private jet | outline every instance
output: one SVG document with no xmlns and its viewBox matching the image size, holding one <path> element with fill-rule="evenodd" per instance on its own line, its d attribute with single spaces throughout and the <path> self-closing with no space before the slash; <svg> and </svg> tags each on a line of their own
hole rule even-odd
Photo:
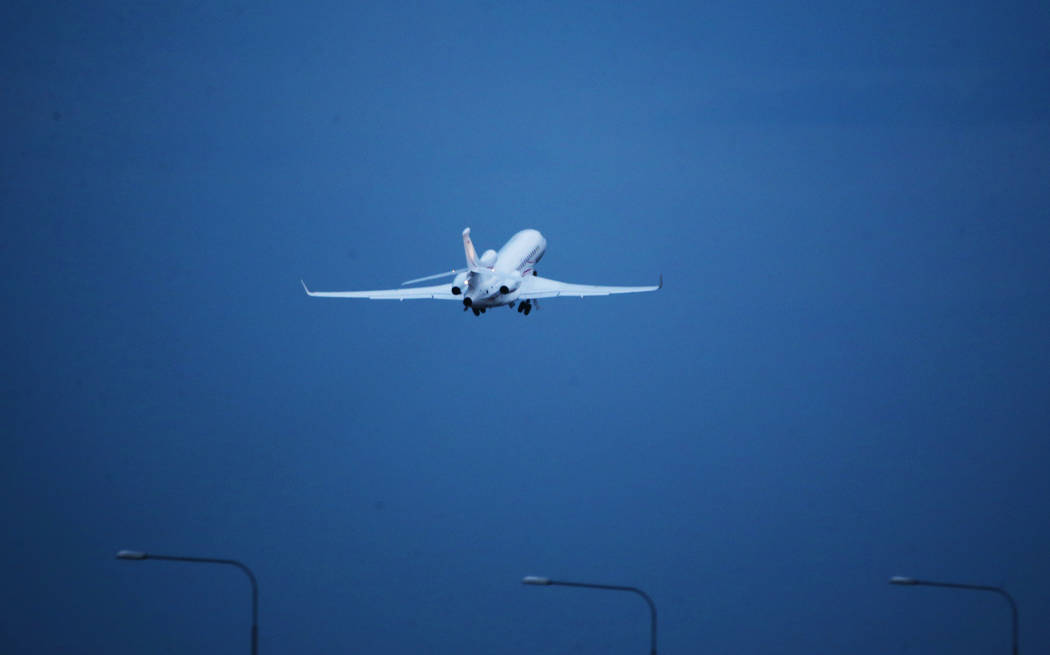
<svg viewBox="0 0 1050 655">
<path fill-rule="evenodd" d="M 453 275 L 453 282 L 440 285 L 369 291 L 312 291 L 301 281 L 307 295 L 315 297 L 399 300 L 420 299 L 461 300 L 464 310 L 472 310 L 475 316 L 483 314 L 488 308 L 507 306 L 525 315 L 531 312 L 538 299 L 558 297 L 580 297 L 655 291 L 662 287 L 662 275 L 655 286 L 600 286 L 566 283 L 538 276 L 535 266 L 545 254 L 547 241 L 536 229 L 525 229 L 514 235 L 498 252 L 489 248 L 478 258 L 467 227 L 462 233 L 467 267 L 403 282 L 401 287 Z"/>
</svg>

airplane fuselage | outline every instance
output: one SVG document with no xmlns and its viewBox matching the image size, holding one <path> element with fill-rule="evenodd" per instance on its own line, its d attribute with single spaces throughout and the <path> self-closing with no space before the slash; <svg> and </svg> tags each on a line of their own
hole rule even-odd
<svg viewBox="0 0 1050 655">
<path fill-rule="evenodd" d="M 484 308 L 509 305 L 517 301 L 519 288 L 523 279 L 535 273 L 535 266 L 545 254 L 547 240 L 536 229 L 527 229 L 516 233 L 499 251 L 487 250 L 478 260 L 479 267 L 475 270 L 457 275 L 452 284 L 452 293 L 458 295 L 462 294 L 464 306 L 479 310 Z"/>
</svg>

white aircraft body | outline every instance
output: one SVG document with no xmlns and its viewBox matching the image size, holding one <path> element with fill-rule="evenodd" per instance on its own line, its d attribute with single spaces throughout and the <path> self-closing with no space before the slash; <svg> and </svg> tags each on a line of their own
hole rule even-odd
<svg viewBox="0 0 1050 655">
<path fill-rule="evenodd" d="M 528 229 L 518 232 L 498 251 L 486 250 L 479 259 L 470 237 L 470 227 L 462 232 L 467 267 L 404 282 L 402 286 L 447 276 L 455 276 L 451 284 L 372 291 L 343 291 L 325 292 L 311 291 L 303 281 L 304 289 L 308 295 L 316 297 L 384 299 L 422 299 L 461 300 L 465 311 L 469 309 L 477 316 L 490 307 L 509 306 L 526 315 L 530 313 L 536 299 L 566 296 L 579 297 L 654 291 L 662 288 L 662 275 L 658 286 L 600 286 L 565 283 L 537 276 L 535 266 L 545 254 L 546 240 L 538 230 Z"/>
</svg>

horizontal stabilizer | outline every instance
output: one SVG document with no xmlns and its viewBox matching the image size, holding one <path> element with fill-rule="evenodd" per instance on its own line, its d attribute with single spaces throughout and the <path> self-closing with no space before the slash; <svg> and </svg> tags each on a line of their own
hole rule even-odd
<svg viewBox="0 0 1050 655">
<path fill-rule="evenodd" d="M 461 272 L 464 272 L 468 269 L 460 269 L 458 270 L 454 269 L 450 271 L 414 279 L 402 282 L 402 286 L 408 285 L 430 280 L 454 275 Z"/>
</svg>

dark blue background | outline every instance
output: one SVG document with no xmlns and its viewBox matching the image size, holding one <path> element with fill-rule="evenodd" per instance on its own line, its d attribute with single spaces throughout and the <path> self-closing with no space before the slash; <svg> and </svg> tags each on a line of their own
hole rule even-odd
<svg viewBox="0 0 1050 655">
<path fill-rule="evenodd" d="M 142 3 L 6 2 L 0 10 L 3 386 L 0 652 L 229 653 L 248 649 L 248 585 L 236 569 L 113 560 L 117 548 L 244 559 L 261 579 L 261 652 L 500 653 L 645 652 L 645 605 L 627 594 L 521 586 L 523 574 L 642 586 L 658 602 L 663 653 L 1006 653 L 1009 611 L 995 596 L 887 586 L 891 574 L 1006 585 L 1020 602 L 1023 651 L 1050 650 L 1050 448 L 1050 75 L 1047 3 L 877 3 L 370 3 Z M 305 298 L 298 278 L 319 289 L 380 288 L 463 264 L 459 232 L 469 224 L 479 248 L 497 248 L 518 228 L 537 227 L 550 241 L 540 274 L 580 283 L 667 284 L 657 295 L 548 300 L 528 319 L 504 309 L 475 319 L 453 303 L 338 301 Z"/>
</svg>

